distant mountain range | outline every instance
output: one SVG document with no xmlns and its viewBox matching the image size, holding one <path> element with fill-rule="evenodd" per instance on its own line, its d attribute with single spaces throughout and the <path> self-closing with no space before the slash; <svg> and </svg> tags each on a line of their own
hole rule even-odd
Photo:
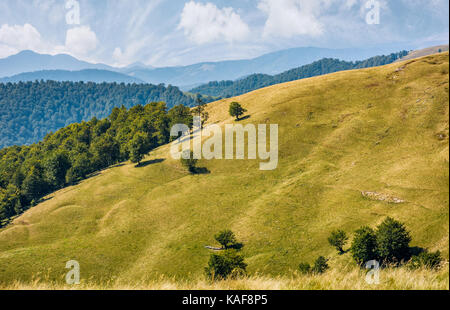
<svg viewBox="0 0 450 310">
<path fill-rule="evenodd" d="M 102 64 L 94 64 L 82 61 L 79 60 L 71 56 L 63 54 L 51 56 L 51 55 L 40 54 L 27 50 L 0 60 L 0 78 L 9 77 L 22 73 L 49 70 L 61 70 L 76 71 L 88 69 L 94 69 L 116 71 L 115 68 Z"/>
<path fill-rule="evenodd" d="M 396 52 L 401 49 L 394 50 L 390 49 L 332 49 L 309 47 L 289 49 L 267 54 L 253 59 L 243 60 L 235 60 L 215 62 L 205 62 L 186 66 L 157 68 L 126 68 L 121 70 L 121 72 L 153 84 L 163 83 L 175 85 L 185 90 L 216 80 L 235 80 L 256 73 L 273 75 L 317 61 L 324 58 L 334 58 L 346 61 L 353 61 L 366 59 L 378 55 Z"/>
<path fill-rule="evenodd" d="M 42 80 L 65 81 L 77 82 L 79 81 L 101 83 L 104 82 L 113 83 L 113 82 L 130 84 L 135 83 L 146 83 L 139 79 L 117 72 L 105 70 L 93 69 L 86 69 L 78 71 L 58 70 L 45 70 L 18 74 L 11 77 L 4 78 L 0 78 L 0 82 L 6 83 L 8 82 L 31 81 Z"/>
<path fill-rule="evenodd" d="M 185 66 L 156 68 L 140 63 L 135 63 L 123 68 L 114 67 L 103 64 L 94 64 L 79 60 L 69 55 L 49 55 L 39 54 L 32 51 L 24 51 L 0 60 L 0 82 L 8 82 L 43 80 L 70 81 L 120 82 L 131 83 L 171 84 L 187 90 L 214 80 L 235 80 L 256 73 L 276 75 L 287 70 L 305 65 L 324 58 L 335 58 L 347 61 L 361 60 L 378 55 L 394 52 L 401 49 L 384 48 L 372 49 L 332 49 L 309 47 L 303 47 L 284 50 L 267 54 L 253 59 L 212 62 L 206 62 Z"/>
</svg>

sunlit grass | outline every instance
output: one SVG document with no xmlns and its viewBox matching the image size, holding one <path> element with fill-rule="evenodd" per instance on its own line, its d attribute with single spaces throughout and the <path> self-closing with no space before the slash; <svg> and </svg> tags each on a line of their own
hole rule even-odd
<svg viewBox="0 0 450 310">
<path fill-rule="evenodd" d="M 167 145 L 156 150 L 145 159 L 164 159 L 164 161 L 139 168 L 129 163 L 108 169 L 76 186 L 64 189 L 50 196 L 48 200 L 15 219 L 13 224 L 0 230 L 0 283 L 9 288 L 59 286 L 66 272 L 65 265 L 68 260 L 79 260 L 83 283 L 80 288 L 98 287 L 113 288 L 198 288 L 349 289 L 370 289 L 354 266 L 343 272 L 339 260 L 351 265 L 349 258 L 337 258 L 330 271 L 321 276 L 289 278 L 300 262 L 312 262 L 320 255 L 335 259 L 336 253 L 326 240 L 332 230 L 341 229 L 350 234 L 362 225 L 376 226 L 389 215 L 405 223 L 412 236 L 412 245 L 441 251 L 448 260 L 449 238 L 449 170 L 448 71 L 448 52 L 410 62 L 392 64 L 385 67 L 339 73 L 274 86 L 209 105 L 210 123 L 225 124 L 235 122 L 228 114 L 229 102 L 238 101 L 248 110 L 251 117 L 241 123 L 279 123 L 279 168 L 270 172 L 259 171 L 259 160 L 226 160 L 200 161 L 199 166 L 208 168 L 212 173 L 204 175 L 189 175 L 178 162 L 170 158 Z M 216 283 L 212 287 L 202 278 L 210 253 L 204 246 L 215 245 L 214 234 L 225 228 L 231 228 L 245 245 L 242 252 L 248 264 L 249 279 Z M 448 271 L 433 272 L 396 269 L 387 271 L 380 288 L 448 288 Z M 395 204 L 363 197 L 362 191 L 372 191 L 403 199 L 405 203 Z M 45 274 L 38 282 L 32 282 L 36 274 Z"/>
</svg>

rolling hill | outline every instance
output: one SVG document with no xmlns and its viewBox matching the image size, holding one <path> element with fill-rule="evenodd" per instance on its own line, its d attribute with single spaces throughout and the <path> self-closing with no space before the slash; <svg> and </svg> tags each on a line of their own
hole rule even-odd
<svg viewBox="0 0 450 310">
<path fill-rule="evenodd" d="M 209 104 L 210 122 L 222 126 L 235 122 L 228 114 L 228 103 L 238 100 L 248 111 L 248 117 L 241 124 L 279 124 L 279 165 L 275 171 L 259 171 L 259 160 L 202 160 L 198 165 L 207 169 L 210 174 L 190 175 L 169 154 L 169 146 L 163 146 L 151 153 L 140 167 L 127 163 L 105 170 L 75 186 L 66 188 L 49 196 L 46 201 L 29 210 L 0 232 L 0 285 L 14 285 L 15 281 L 31 282 L 34 276 L 48 282 L 63 283 L 66 261 L 74 259 L 80 262 L 83 283 L 128 287 L 164 278 L 174 281 L 201 279 L 210 253 L 204 246 L 215 244 L 213 235 L 222 228 L 231 228 L 245 245 L 243 250 L 250 274 L 273 278 L 278 276 L 289 277 L 301 261 L 311 261 L 319 255 L 329 256 L 336 277 L 320 283 L 308 282 L 313 287 L 340 287 L 338 281 L 347 273 L 358 279 L 358 274 L 348 255 L 338 256 L 326 241 L 333 229 L 342 229 L 350 233 L 363 225 L 376 226 L 388 215 L 405 222 L 412 235 L 412 245 L 441 251 L 448 260 L 449 249 L 449 53 L 435 55 L 374 68 L 342 72 L 277 85 Z M 418 278 L 403 287 L 432 287 L 438 278 L 448 290 L 448 264 L 443 274 Z M 389 286 L 399 288 L 395 272 L 387 281 Z M 403 202 L 397 204 L 381 197 L 396 197 Z M 360 282 L 350 282 L 346 287 L 360 287 Z M 279 287 L 273 281 L 264 288 Z M 370 190 L 378 195 L 362 195 Z"/>
<path fill-rule="evenodd" d="M 417 58 L 434 54 L 444 52 L 448 52 L 449 50 L 449 45 L 447 44 L 445 45 L 441 45 L 430 47 L 428 48 L 411 51 L 406 56 L 402 57 L 399 61 L 409 60 Z"/>
</svg>

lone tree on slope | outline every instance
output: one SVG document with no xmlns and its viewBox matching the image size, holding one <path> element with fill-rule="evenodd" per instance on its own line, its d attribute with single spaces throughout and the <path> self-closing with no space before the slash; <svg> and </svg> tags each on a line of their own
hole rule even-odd
<svg viewBox="0 0 450 310">
<path fill-rule="evenodd" d="M 201 96 L 201 95 L 198 94 L 196 99 L 197 105 L 196 107 L 192 109 L 192 115 L 195 116 L 200 117 L 201 121 L 201 128 L 202 130 L 205 123 L 206 123 L 209 118 L 209 114 L 206 110 L 206 104 L 203 100 Z"/>
<path fill-rule="evenodd" d="M 234 117 L 236 117 L 236 121 L 239 121 L 240 118 L 247 110 L 242 107 L 238 102 L 233 102 L 230 104 L 229 111 L 230 115 Z"/>
<path fill-rule="evenodd" d="M 341 255 L 345 253 L 345 252 L 343 249 L 343 248 L 348 240 L 348 238 L 345 232 L 341 230 L 335 230 L 337 231 L 333 231 L 328 239 L 329 244 L 335 247 Z"/>
</svg>

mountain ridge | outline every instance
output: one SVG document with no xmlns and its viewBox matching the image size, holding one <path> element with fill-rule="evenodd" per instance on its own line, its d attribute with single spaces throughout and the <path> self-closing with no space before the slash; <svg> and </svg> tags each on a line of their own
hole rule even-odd
<svg viewBox="0 0 450 310">
<path fill-rule="evenodd" d="M 361 60 L 374 56 L 393 52 L 399 48 L 394 49 L 390 47 L 370 48 L 357 48 L 337 49 L 310 47 L 298 47 L 277 51 L 249 59 L 231 60 L 211 62 L 202 62 L 184 66 L 162 67 L 150 67 L 138 62 L 125 67 L 115 67 L 103 64 L 94 64 L 79 60 L 72 56 L 65 54 L 51 55 L 41 54 L 30 51 L 24 51 L 0 60 L 0 78 L 10 77 L 18 74 L 46 70 L 63 70 L 76 71 L 90 69 L 95 69 L 119 72 L 144 81 L 151 84 L 170 84 L 185 88 L 218 80 L 235 80 L 255 73 L 270 74 L 275 74 L 313 62 L 323 58 L 336 58 L 347 61 Z"/>
<path fill-rule="evenodd" d="M 64 82 L 66 81 L 77 82 L 81 81 L 85 82 L 106 83 L 136 83 L 141 84 L 146 83 L 139 79 L 123 74 L 119 72 L 99 69 L 85 69 L 76 71 L 62 70 L 45 70 L 21 73 L 10 77 L 0 78 L 0 83 L 11 83 L 41 80 L 47 81 L 48 80 Z"/>
</svg>

